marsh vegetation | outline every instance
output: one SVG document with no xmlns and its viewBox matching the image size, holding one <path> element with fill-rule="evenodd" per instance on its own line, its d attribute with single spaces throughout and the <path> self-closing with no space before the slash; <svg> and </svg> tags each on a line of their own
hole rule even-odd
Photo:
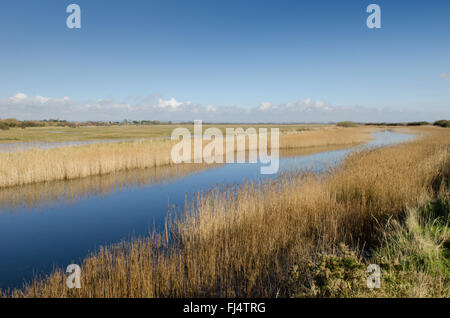
<svg viewBox="0 0 450 318">
<path fill-rule="evenodd" d="M 423 134 L 413 141 L 398 145 L 365 150 L 352 154 L 341 164 L 326 173 L 291 173 L 262 182 L 246 183 L 230 188 L 199 193 L 181 215 L 175 215 L 167 220 L 166 229 L 163 233 L 154 232 L 148 236 L 101 248 L 85 259 L 82 265 L 82 289 L 68 290 L 64 283 L 66 273 L 60 269 L 6 295 L 16 297 L 295 297 L 310 296 L 351 297 L 407 296 L 418 297 L 449 297 L 448 254 L 448 193 L 450 170 L 450 135 L 447 130 L 428 128 L 411 128 Z M 374 262 L 381 264 L 383 269 L 381 289 L 370 290 L 364 287 L 364 266 Z"/>
</svg>

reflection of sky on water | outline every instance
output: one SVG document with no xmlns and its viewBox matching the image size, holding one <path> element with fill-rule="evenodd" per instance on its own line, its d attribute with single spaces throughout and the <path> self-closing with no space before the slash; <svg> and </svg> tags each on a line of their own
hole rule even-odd
<svg viewBox="0 0 450 318">
<path fill-rule="evenodd" d="M 12 152 L 23 151 L 33 149 L 47 149 L 64 147 L 69 146 L 77 146 L 90 144 L 107 143 L 112 143 L 128 141 L 132 141 L 135 139 L 105 139 L 103 140 L 81 141 L 75 141 L 53 142 L 46 142 L 40 141 L 28 142 L 6 143 L 0 143 L 0 152 Z M 55 131 L 54 133 L 60 133 Z"/>
</svg>

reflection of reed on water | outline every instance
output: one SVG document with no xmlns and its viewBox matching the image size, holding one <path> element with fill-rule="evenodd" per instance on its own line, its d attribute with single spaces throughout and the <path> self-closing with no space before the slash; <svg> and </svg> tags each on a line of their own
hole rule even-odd
<svg viewBox="0 0 450 318">
<path fill-rule="evenodd" d="M 0 190 L 0 211 L 16 211 L 20 208 L 25 208 L 31 210 L 41 207 L 51 206 L 53 204 L 69 204 L 93 195 L 105 195 L 116 190 L 126 187 L 138 187 L 152 184 L 156 184 L 172 180 L 178 177 L 186 176 L 197 171 L 202 171 L 219 166 L 219 164 L 196 164 L 182 164 L 156 167 L 147 169 L 132 169 L 125 171 L 76 179 L 68 180 L 37 183 L 14 187 L 5 188 Z M 280 149 L 280 157 L 292 157 L 309 155 L 314 153 L 345 149 L 346 147 L 330 146 L 325 147 L 319 147 L 288 149 Z M 248 150 L 245 155 L 247 161 L 248 159 Z"/>
<path fill-rule="evenodd" d="M 312 154 L 328 152 L 339 150 L 349 149 L 349 147 L 347 146 L 318 146 L 316 147 L 301 148 L 281 149 L 279 150 L 279 154 L 281 158 L 288 158 L 295 157 L 312 155 Z"/>
<path fill-rule="evenodd" d="M 73 203 L 77 201 L 93 195 L 101 196 L 122 188 L 137 187 L 153 184 L 157 184 L 173 180 L 178 177 L 186 176 L 197 171 L 203 171 L 217 166 L 218 165 L 195 164 L 178 164 L 180 165 L 163 166 L 146 169 L 137 169 L 98 176 L 93 176 L 84 178 L 62 181 L 45 182 L 14 187 L 7 188 L 0 190 L 0 211 L 16 211 L 20 208 L 25 208 L 31 210 L 44 206 L 51 206 L 52 204 Z"/>
</svg>

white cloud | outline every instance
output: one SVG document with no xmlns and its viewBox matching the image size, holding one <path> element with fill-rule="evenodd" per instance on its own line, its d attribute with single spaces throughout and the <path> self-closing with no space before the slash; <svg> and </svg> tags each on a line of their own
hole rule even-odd
<svg viewBox="0 0 450 318">
<path fill-rule="evenodd" d="M 161 108 L 168 108 L 174 110 L 175 110 L 183 104 L 183 103 L 178 101 L 174 98 L 173 97 L 168 100 L 159 99 L 158 102 L 157 106 Z M 190 104 L 189 101 L 188 103 Z"/>
<path fill-rule="evenodd" d="M 18 92 L 20 93 L 18 93 L 14 96 L 10 97 L 10 100 L 14 102 L 19 102 L 24 100 L 28 98 L 28 96 L 26 94 L 22 93 Z"/>
<path fill-rule="evenodd" d="M 449 79 L 450 79 L 450 74 L 446 72 L 444 72 L 440 74 L 440 78 Z"/>
<path fill-rule="evenodd" d="M 49 98 L 48 98 L 41 96 L 36 96 L 35 99 L 40 102 L 43 103 L 47 103 L 45 102 L 49 101 Z"/>
<path fill-rule="evenodd" d="M 210 112 L 214 112 L 217 111 L 217 108 L 211 105 L 207 105 L 206 110 Z"/>
<path fill-rule="evenodd" d="M 272 103 L 270 102 L 263 102 L 259 105 L 258 109 L 262 111 L 264 111 L 268 110 L 272 107 Z"/>
<path fill-rule="evenodd" d="M 30 97 L 27 95 L 23 93 L 20 92 L 15 95 L 9 98 L 10 101 L 14 103 L 27 103 L 31 105 L 34 104 L 39 103 L 43 104 L 48 102 L 49 100 L 50 102 L 50 98 L 45 97 L 41 96 Z"/>
</svg>

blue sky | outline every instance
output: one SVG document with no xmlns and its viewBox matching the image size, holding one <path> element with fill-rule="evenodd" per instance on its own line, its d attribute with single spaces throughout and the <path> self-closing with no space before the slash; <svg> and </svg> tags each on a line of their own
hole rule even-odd
<svg viewBox="0 0 450 318">
<path fill-rule="evenodd" d="M 328 1 L 188 0 L 131 0 L 127 1 L 79 0 L 50 0 L 34 1 L 17 0 L 0 2 L 0 117 L 43 118 L 50 116 L 76 120 L 94 119 L 99 120 L 152 118 L 177 120 L 188 119 L 229 120 L 245 113 L 245 120 L 316 121 L 346 118 L 367 121 L 373 118 L 382 120 L 423 119 L 432 120 L 450 115 L 450 1 L 417 1 L 411 0 L 385 1 L 371 0 Z M 382 29 L 368 29 L 366 25 L 366 8 L 371 2 L 381 6 Z M 66 25 L 66 6 L 76 2 L 81 8 L 82 29 L 68 29 Z"/>
</svg>

